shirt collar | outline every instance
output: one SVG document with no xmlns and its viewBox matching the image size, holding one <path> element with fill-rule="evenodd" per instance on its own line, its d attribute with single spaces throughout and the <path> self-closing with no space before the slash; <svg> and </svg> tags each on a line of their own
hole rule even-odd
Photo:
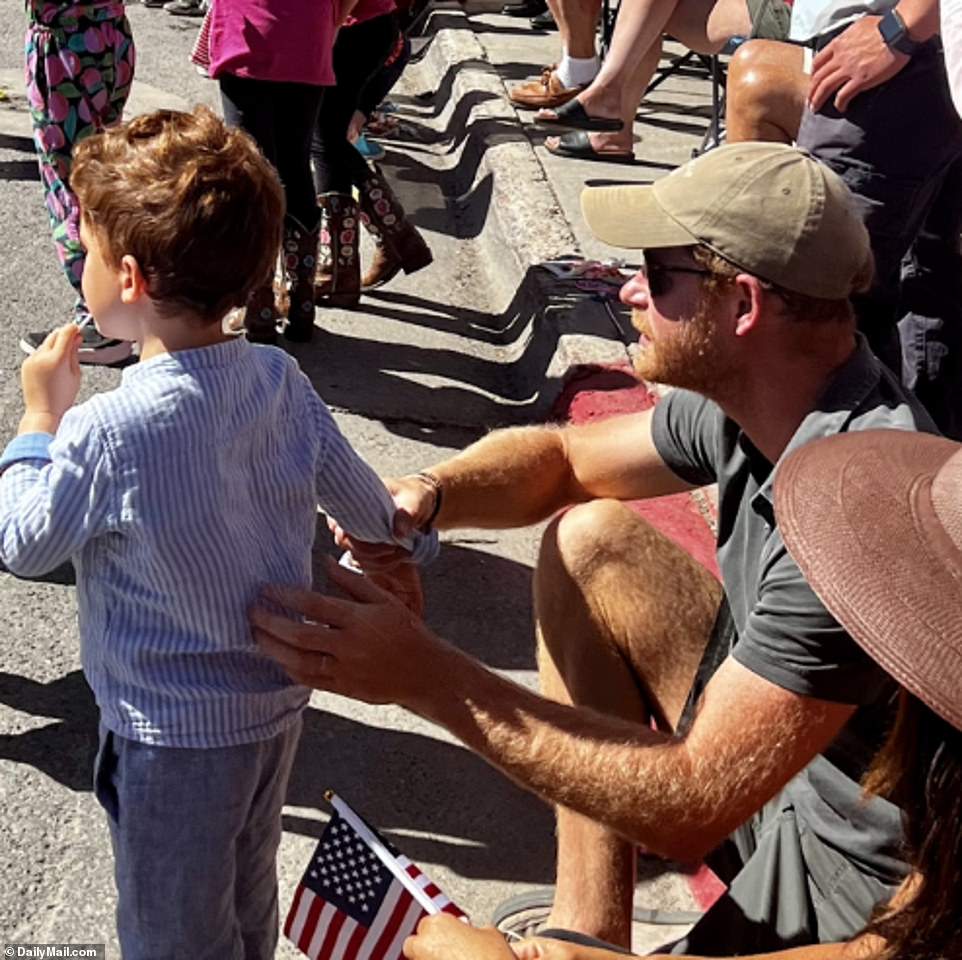
<svg viewBox="0 0 962 960">
<path fill-rule="evenodd" d="M 122 374 L 122 382 L 126 384 L 159 371 L 166 371 L 170 373 L 227 367 L 241 361 L 253 347 L 244 336 L 238 336 L 229 340 L 208 346 L 183 350 L 162 354 L 126 367 Z"/>
<path fill-rule="evenodd" d="M 865 400 L 878 384 L 881 374 L 881 366 L 862 334 L 856 332 L 856 347 L 852 354 L 834 374 L 814 407 L 804 418 L 774 466 L 770 471 L 751 501 L 753 508 L 774 524 L 773 493 L 772 488 L 777 467 L 788 454 L 815 439 L 844 432 L 856 411 L 861 409 Z M 739 442 L 750 461 L 761 456 L 743 433 L 739 436 Z"/>
</svg>

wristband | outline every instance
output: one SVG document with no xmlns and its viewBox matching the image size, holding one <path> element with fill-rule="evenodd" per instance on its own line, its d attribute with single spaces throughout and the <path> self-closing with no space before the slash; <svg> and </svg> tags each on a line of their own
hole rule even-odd
<svg viewBox="0 0 962 960">
<path fill-rule="evenodd" d="M 429 532 L 441 509 L 443 496 L 443 489 L 440 479 L 434 474 L 427 470 L 422 470 L 415 475 L 421 478 L 428 482 L 434 490 L 434 503 L 433 508 L 429 516 L 421 528 L 425 532 Z"/>
<path fill-rule="evenodd" d="M 911 57 L 926 45 L 922 42 L 913 41 L 909 36 L 906 24 L 896 9 L 891 9 L 883 15 L 877 27 L 884 43 L 890 48 Z"/>
</svg>

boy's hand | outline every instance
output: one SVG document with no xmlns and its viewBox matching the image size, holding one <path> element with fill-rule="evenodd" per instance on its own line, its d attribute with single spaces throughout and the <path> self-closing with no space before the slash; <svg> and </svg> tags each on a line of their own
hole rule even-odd
<svg viewBox="0 0 962 960">
<path fill-rule="evenodd" d="M 23 362 L 21 374 L 26 411 L 19 432 L 42 432 L 55 433 L 63 416 L 73 405 L 79 390 L 81 379 L 79 352 L 82 335 L 76 324 L 68 324 L 52 332 L 35 352 Z"/>
</svg>

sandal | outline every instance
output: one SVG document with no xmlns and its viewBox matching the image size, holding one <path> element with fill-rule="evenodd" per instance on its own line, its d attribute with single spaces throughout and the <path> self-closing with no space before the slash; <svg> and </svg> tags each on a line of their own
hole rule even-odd
<svg viewBox="0 0 962 960">
<path fill-rule="evenodd" d="M 536 115 L 535 122 L 544 125 L 565 127 L 578 130 L 594 132 L 620 132 L 624 127 L 624 123 L 621 119 L 589 116 L 582 105 L 577 99 L 573 99 L 568 102 L 554 109 L 554 117 L 547 117 L 540 114 Z"/>
<path fill-rule="evenodd" d="M 587 132 L 579 130 L 563 134 L 558 139 L 558 145 L 553 148 L 546 144 L 546 149 L 555 156 L 584 160 L 626 164 L 635 164 L 636 160 L 632 151 L 598 151 L 592 145 Z"/>
</svg>

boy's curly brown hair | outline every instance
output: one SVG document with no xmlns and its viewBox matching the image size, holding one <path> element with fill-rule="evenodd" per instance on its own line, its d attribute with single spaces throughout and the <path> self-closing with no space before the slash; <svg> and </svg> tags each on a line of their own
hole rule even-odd
<svg viewBox="0 0 962 960">
<path fill-rule="evenodd" d="M 78 197 L 86 228 L 94 230 L 107 260 L 116 267 L 127 254 L 135 258 L 145 278 L 150 298 L 167 314 L 187 311 L 206 323 L 220 320 L 231 307 L 245 303 L 252 290 L 270 280 L 281 243 L 284 197 L 275 171 L 248 136 L 240 130 L 227 127 L 211 110 L 200 106 L 191 113 L 163 110 L 139 117 L 82 141 L 75 149 L 70 185 Z"/>
</svg>

